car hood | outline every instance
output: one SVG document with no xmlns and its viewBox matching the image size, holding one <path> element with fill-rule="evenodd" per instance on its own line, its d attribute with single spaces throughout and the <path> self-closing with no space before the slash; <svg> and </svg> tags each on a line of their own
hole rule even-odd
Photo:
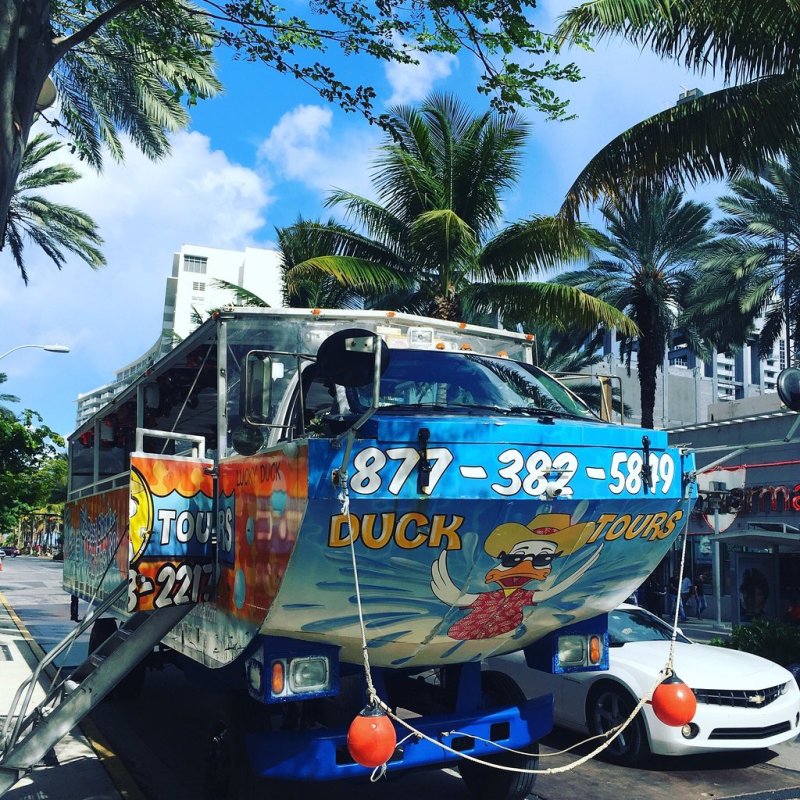
<svg viewBox="0 0 800 800">
<path fill-rule="evenodd" d="M 689 686 L 696 689 L 759 689 L 779 685 L 792 679 L 792 674 L 779 665 L 755 655 L 721 647 L 691 643 L 675 642 L 674 669 L 676 675 Z M 667 660 L 671 642 L 632 642 L 610 649 L 611 671 L 626 668 L 634 672 L 650 674 L 654 682 Z"/>
</svg>

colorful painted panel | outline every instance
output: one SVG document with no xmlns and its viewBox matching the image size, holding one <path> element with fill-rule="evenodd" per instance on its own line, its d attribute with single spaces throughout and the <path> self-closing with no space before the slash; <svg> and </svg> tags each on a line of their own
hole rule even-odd
<svg viewBox="0 0 800 800">
<path fill-rule="evenodd" d="M 661 560 L 688 517 L 693 500 L 684 486 L 683 473 L 693 467 L 676 450 L 655 449 L 643 455 L 641 449 L 600 446 L 600 436 L 611 438 L 617 430 L 600 426 L 586 432 L 570 426 L 576 445 L 562 440 L 560 447 L 446 441 L 443 428 L 430 421 L 428 491 L 419 491 L 419 449 L 381 437 L 355 443 L 348 472 L 349 513 L 345 513 L 343 493 L 330 481 L 333 470 L 340 466 L 342 450 L 321 439 L 309 441 L 310 499 L 289 569 L 267 621 L 268 632 L 340 645 L 344 660 L 360 661 L 360 635 L 351 547 L 354 541 L 363 611 L 372 663 L 392 667 L 462 662 L 521 648 L 563 626 L 610 610 L 642 582 Z M 641 469 L 649 461 L 649 475 Z"/>
<path fill-rule="evenodd" d="M 211 473 L 213 461 L 139 454 L 131 457 L 131 476 L 129 501 L 130 519 L 130 555 L 128 611 L 146 611 L 172 605 L 200 602 L 209 599 L 213 572 L 211 535 L 213 527 L 213 479 Z"/>
<path fill-rule="evenodd" d="M 307 502 L 308 484 L 308 449 L 303 445 L 289 443 L 281 449 L 254 457 L 229 459 L 220 464 L 219 559 L 220 572 L 217 596 L 218 606 L 231 617 L 259 627 L 266 617 L 283 579 L 293 550 Z"/>
<path fill-rule="evenodd" d="M 89 601 L 97 597 L 101 598 L 118 587 L 126 579 L 128 566 L 128 526 L 129 492 L 127 486 L 67 503 L 65 511 L 64 547 L 65 554 L 63 583 L 65 590 Z"/>
</svg>

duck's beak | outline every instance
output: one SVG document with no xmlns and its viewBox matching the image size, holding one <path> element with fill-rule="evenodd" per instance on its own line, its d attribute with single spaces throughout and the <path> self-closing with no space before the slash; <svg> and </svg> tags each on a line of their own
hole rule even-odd
<svg viewBox="0 0 800 800">
<path fill-rule="evenodd" d="M 485 576 L 485 583 L 498 583 L 503 589 L 513 589 L 518 588 L 533 580 L 544 581 L 551 572 L 551 567 L 534 567 L 528 559 L 514 566 L 506 569 L 499 567 L 492 568 Z"/>
</svg>

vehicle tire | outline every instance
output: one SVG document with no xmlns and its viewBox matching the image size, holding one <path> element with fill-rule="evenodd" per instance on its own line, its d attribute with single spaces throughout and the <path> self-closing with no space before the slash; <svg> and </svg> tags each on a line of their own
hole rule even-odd
<svg viewBox="0 0 800 800">
<path fill-rule="evenodd" d="M 627 690 L 618 685 L 610 683 L 602 683 L 592 692 L 587 702 L 587 716 L 591 733 L 595 735 L 603 734 L 626 720 L 635 706 L 635 702 Z M 600 755 L 606 760 L 619 765 L 630 766 L 642 764 L 651 755 L 644 721 L 640 712 L 628 726 Z"/>
<path fill-rule="evenodd" d="M 522 800 L 530 794 L 536 778 L 535 774 L 527 773 L 507 772 L 480 765 L 462 758 L 459 764 L 459 772 L 470 794 L 477 800 Z M 488 707 L 510 705 L 521 705 L 527 698 L 514 680 L 504 673 L 496 671 L 483 671 L 482 676 L 483 706 Z M 535 770 L 538 765 L 538 744 L 530 745 L 527 754 L 507 753 L 482 759 L 491 762 L 520 769 Z"/>
<path fill-rule="evenodd" d="M 116 701 L 136 700 L 141 694 L 144 687 L 146 675 L 146 666 L 143 660 L 109 692 L 107 698 Z M 117 631 L 117 623 L 114 618 L 104 617 L 95 621 L 91 628 L 88 646 L 90 654 Z"/>
<path fill-rule="evenodd" d="M 245 700 L 234 696 L 224 696 L 218 704 L 206 737 L 206 767 L 205 794 L 206 800 L 262 800 L 270 796 L 269 788 L 271 783 L 253 774 L 245 749 L 246 717 Z"/>
<path fill-rule="evenodd" d="M 92 626 L 90 633 L 88 645 L 89 653 L 93 652 L 107 639 L 117 631 L 117 623 L 115 619 L 108 617 L 103 617 L 95 621 Z"/>
</svg>

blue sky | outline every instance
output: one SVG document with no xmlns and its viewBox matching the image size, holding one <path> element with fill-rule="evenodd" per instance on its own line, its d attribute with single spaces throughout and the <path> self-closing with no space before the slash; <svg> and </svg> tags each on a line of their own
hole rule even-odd
<svg viewBox="0 0 800 800">
<path fill-rule="evenodd" d="M 271 245 L 276 227 L 290 224 L 298 217 L 328 216 L 322 201 L 333 186 L 369 195 L 370 162 L 383 135 L 356 114 L 347 114 L 328 104 L 308 88 L 261 65 L 237 62 L 220 53 L 220 74 L 226 93 L 195 108 L 190 129 L 173 137 L 171 157 L 154 165 L 129 146 L 124 165 L 108 161 L 101 176 L 78 164 L 85 178 L 50 195 L 90 213 L 100 226 L 108 266 L 95 272 L 78 260 L 70 260 L 60 272 L 32 247 L 25 252 L 30 284 L 25 288 L 7 252 L 0 252 L 0 268 L 5 276 L 0 287 L 0 354 L 21 343 L 64 344 L 72 349 L 66 356 L 25 348 L 0 360 L 0 368 L 9 378 L 0 390 L 22 398 L 15 408 L 35 408 L 50 427 L 66 436 L 74 428 L 76 396 L 112 380 L 116 369 L 139 357 L 157 339 L 160 328 L 165 282 L 171 271 L 172 255 L 183 243 L 235 249 Z M 616 42 L 590 53 L 572 51 L 565 55 L 579 63 L 585 76 L 582 82 L 557 86 L 578 118 L 569 122 L 548 122 L 531 110 L 532 131 L 521 182 L 504 200 L 507 221 L 556 211 L 572 179 L 602 145 L 634 123 L 673 104 L 684 87 L 712 91 L 712 82 Z M 418 102 L 432 90 L 453 92 L 482 111 L 488 100 L 477 93 L 475 64 L 465 56 L 430 56 L 417 68 L 384 65 L 370 60 L 347 60 L 345 70 L 360 70 L 379 92 L 376 111 L 393 104 Z M 541 3 L 541 29 L 553 30 L 553 19 L 574 4 L 564 0 Z M 70 160 L 65 148 L 58 160 Z"/>
</svg>

